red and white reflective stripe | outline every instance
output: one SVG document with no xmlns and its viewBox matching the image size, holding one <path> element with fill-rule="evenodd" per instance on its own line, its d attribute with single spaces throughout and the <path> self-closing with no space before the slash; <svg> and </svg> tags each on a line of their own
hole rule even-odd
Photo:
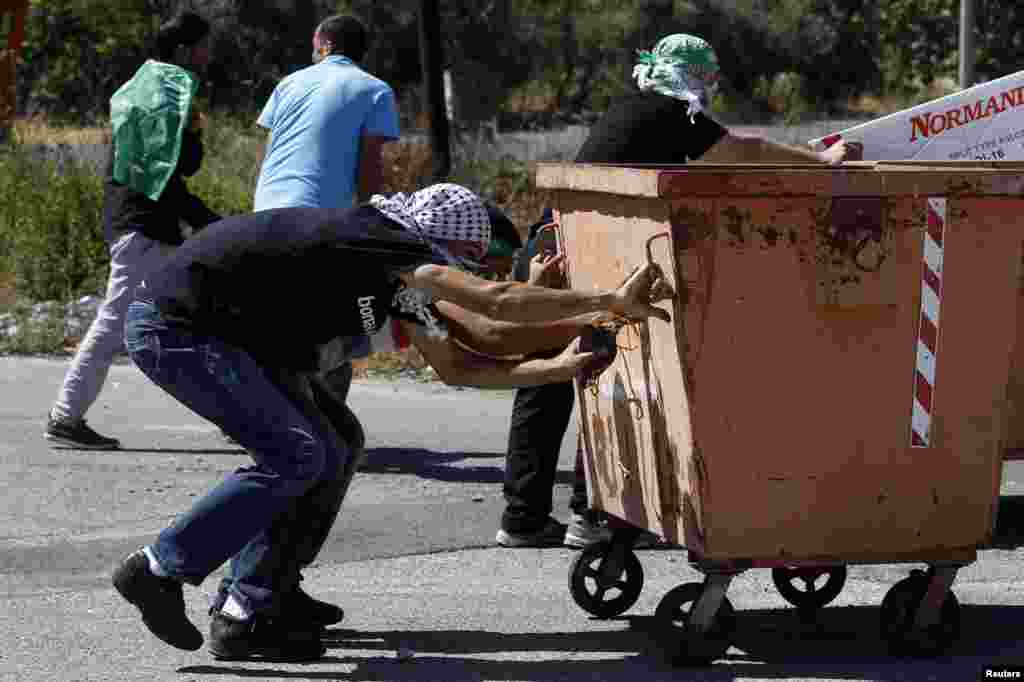
<svg viewBox="0 0 1024 682">
<path fill-rule="evenodd" d="M 911 447 L 930 447 L 935 393 L 935 383 L 939 338 L 943 261 L 943 244 L 946 221 L 946 198 L 932 197 L 927 199 L 927 226 L 924 237 L 920 324 L 917 342 L 914 397 L 912 419 Z"/>
</svg>

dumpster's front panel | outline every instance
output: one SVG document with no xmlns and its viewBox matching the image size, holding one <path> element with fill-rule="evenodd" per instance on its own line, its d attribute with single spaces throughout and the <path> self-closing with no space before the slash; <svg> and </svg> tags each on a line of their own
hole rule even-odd
<svg viewBox="0 0 1024 682">
<path fill-rule="evenodd" d="M 689 457 L 689 417 L 681 368 L 675 351 L 675 325 L 654 320 L 650 324 L 622 326 L 617 333 L 618 357 L 591 387 L 577 384 L 579 425 L 585 442 L 585 463 L 591 505 L 638 526 L 669 535 L 673 541 L 683 541 L 675 536 L 675 522 L 665 526 L 666 514 L 671 517 L 688 491 L 684 467 Z M 648 201 L 607 195 L 567 193 L 559 197 L 558 205 L 571 285 L 579 289 L 615 289 L 633 269 L 646 261 L 645 240 L 663 234 L 650 245 L 660 265 L 672 275 L 671 242 L 667 233 L 667 215 L 652 213 Z M 674 396 L 667 405 L 664 396 Z"/>
</svg>

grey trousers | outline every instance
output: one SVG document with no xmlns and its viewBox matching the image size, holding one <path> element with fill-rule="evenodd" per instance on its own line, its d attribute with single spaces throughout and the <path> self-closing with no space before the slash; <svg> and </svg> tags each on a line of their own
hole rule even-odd
<svg viewBox="0 0 1024 682">
<path fill-rule="evenodd" d="M 82 418 L 98 397 L 114 359 L 124 348 L 125 317 L 129 303 L 133 300 L 135 288 L 147 274 L 165 262 L 175 247 L 151 239 L 136 231 L 121 236 L 110 248 L 111 260 L 110 271 L 105 298 L 78 349 L 67 371 L 52 411 L 54 418 L 76 420 Z"/>
</svg>

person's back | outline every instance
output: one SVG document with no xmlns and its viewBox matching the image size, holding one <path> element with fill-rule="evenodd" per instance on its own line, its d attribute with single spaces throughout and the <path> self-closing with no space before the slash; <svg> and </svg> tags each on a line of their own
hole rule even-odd
<svg viewBox="0 0 1024 682">
<path fill-rule="evenodd" d="M 576 156 L 576 161 L 581 163 L 660 164 L 680 164 L 700 157 L 726 133 L 725 129 L 702 113 L 689 117 L 687 102 L 650 92 L 639 92 L 627 95 L 615 101 L 592 128 Z"/>
<path fill-rule="evenodd" d="M 757 161 L 772 162 L 837 162 L 847 157 L 848 148 L 838 146 L 823 155 L 757 138 L 734 136 L 703 112 L 719 78 L 718 60 L 708 42 L 695 36 L 677 34 L 664 37 L 651 52 L 642 52 L 632 74 L 639 90 L 616 100 L 589 132 L 575 159 L 580 163 L 676 165 L 699 161 L 730 163 Z M 587 508 L 586 483 L 583 472 L 582 445 L 578 445 L 575 479 L 569 506 L 572 514 L 568 528 L 550 517 L 552 494 L 561 442 L 568 427 L 575 397 L 572 381 L 519 389 L 516 394 L 510 428 L 503 492 L 507 503 L 496 541 L 503 546 L 526 547 L 563 544 L 578 548 L 609 539 L 610 535 Z M 655 539 L 649 532 L 638 539 L 646 544 Z"/>
<path fill-rule="evenodd" d="M 343 208 L 351 205 L 356 190 L 360 137 L 364 130 L 398 134 L 377 113 L 382 109 L 393 108 L 393 93 L 387 84 L 362 70 L 346 57 L 335 55 L 289 76 L 280 83 L 258 122 L 273 131 L 256 189 L 255 209 L 302 206 L 328 208 Z"/>
<path fill-rule="evenodd" d="M 289 207 L 344 208 L 351 206 L 355 196 L 379 191 L 381 168 L 380 145 L 399 136 L 399 127 L 394 92 L 388 84 L 366 72 L 356 64 L 366 50 L 365 27 L 352 17 L 331 17 L 322 24 L 314 36 L 315 64 L 290 75 L 280 82 L 266 104 L 257 122 L 270 133 L 254 199 L 255 210 Z"/>
</svg>

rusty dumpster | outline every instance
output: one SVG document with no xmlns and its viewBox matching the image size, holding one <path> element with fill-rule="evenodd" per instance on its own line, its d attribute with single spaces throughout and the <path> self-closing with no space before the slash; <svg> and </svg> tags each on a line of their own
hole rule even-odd
<svg viewBox="0 0 1024 682">
<path fill-rule="evenodd" d="M 958 638 L 959 609 L 951 587 L 959 567 L 972 562 L 993 531 L 1010 407 L 1007 392 L 1017 336 L 1022 245 L 1017 220 L 1024 211 L 1024 181 L 1018 167 L 865 162 L 838 167 L 778 165 L 635 167 L 575 164 L 539 164 L 536 185 L 551 194 L 571 287 L 613 288 L 646 259 L 658 263 L 677 293 L 667 305 L 673 323 L 606 320 L 619 348 L 614 364 L 586 385 L 576 382 L 590 504 L 633 529 L 646 529 L 685 547 L 706 581 L 674 588 L 658 606 L 668 655 L 690 661 L 710 661 L 727 649 L 735 614 L 725 594 L 732 575 L 749 568 L 770 567 L 782 595 L 800 608 L 821 608 L 839 592 L 849 563 L 925 563 L 889 591 L 881 607 L 882 633 L 895 651 L 937 654 Z M 582 551 L 569 573 L 572 595 L 582 607 L 601 617 L 620 613 L 635 603 L 643 578 L 626 531 L 611 542 Z"/>
</svg>

